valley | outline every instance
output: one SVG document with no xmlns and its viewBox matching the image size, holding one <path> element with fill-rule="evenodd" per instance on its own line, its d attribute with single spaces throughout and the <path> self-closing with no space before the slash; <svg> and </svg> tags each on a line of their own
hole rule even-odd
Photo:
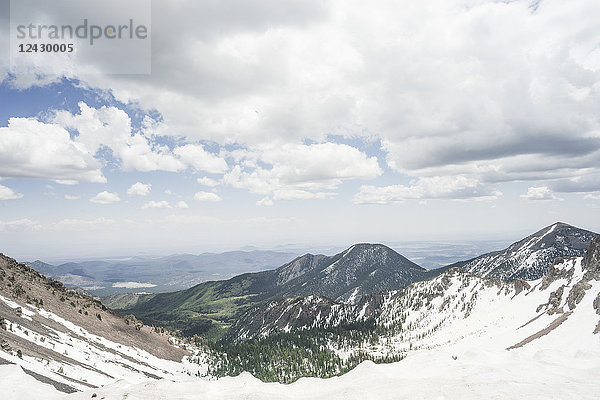
<svg viewBox="0 0 600 400">
<path fill-rule="evenodd" d="M 358 398 L 364 389 L 388 399 L 399 384 L 408 393 L 441 395 L 434 387 L 416 388 L 416 383 L 435 378 L 446 393 L 465 393 L 456 382 L 468 382 L 472 386 L 466 398 L 492 395 L 493 382 L 505 381 L 505 396 L 532 393 L 530 383 L 554 376 L 547 393 L 571 393 L 585 399 L 600 355 L 600 235 L 557 222 L 502 250 L 431 271 L 424 269 L 382 244 L 357 244 L 333 256 L 305 254 L 273 270 L 239 275 L 228 280 L 202 283 L 184 291 L 157 294 L 117 295 L 107 299 L 125 306 L 116 312 L 97 298 L 71 288 L 5 256 L 1 258 L 0 305 L 2 348 L 0 374 L 10 374 L 37 387 L 51 385 L 51 398 L 90 396 L 91 391 L 108 399 L 117 396 L 140 398 L 177 393 L 178 398 L 187 398 L 193 392 L 219 392 L 218 396 L 242 396 L 239 387 L 250 388 L 259 398 L 302 397 L 314 389 L 315 398 Z M 486 372 L 478 378 L 468 378 L 476 366 Z M 526 275 L 537 274 L 533 279 L 513 278 L 515 272 Z M 340 393 L 329 393 L 323 385 L 339 387 Z M 511 365 L 523 370 L 516 375 Z M 389 375 L 390 384 L 380 380 Z M 263 382 L 279 382 L 269 387 Z"/>
</svg>

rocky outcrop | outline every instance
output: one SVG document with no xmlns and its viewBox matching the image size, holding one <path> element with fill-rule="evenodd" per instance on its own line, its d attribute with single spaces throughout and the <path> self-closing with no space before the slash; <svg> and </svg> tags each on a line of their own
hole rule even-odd
<svg viewBox="0 0 600 400">
<path fill-rule="evenodd" d="M 599 292 L 593 303 L 593 306 L 596 311 L 597 314 L 600 314 L 600 294 Z"/>
<path fill-rule="evenodd" d="M 545 307 L 548 308 L 547 313 L 550 315 L 557 313 L 562 313 L 563 311 L 562 307 L 560 307 L 565 286 L 561 285 L 557 290 L 550 293 L 549 299 L 546 304 L 542 304 L 537 308 L 536 312 L 538 312 Z"/>
<path fill-rule="evenodd" d="M 124 320 L 127 325 L 131 325 L 132 326 L 137 330 L 139 331 L 144 326 L 143 322 L 137 319 L 134 315 L 131 314 L 124 317 Z"/>
<path fill-rule="evenodd" d="M 590 289 L 593 286 L 584 280 L 582 280 L 573 286 L 567 298 L 567 303 L 570 310 L 573 310 L 576 306 L 582 300 L 585 295 L 586 291 Z"/>
<path fill-rule="evenodd" d="M 515 295 L 519 295 L 522 291 L 531 289 L 531 285 L 527 282 L 523 280 L 519 279 L 514 279 L 513 283 L 515 290 Z"/>
<path fill-rule="evenodd" d="M 585 279 L 588 280 L 600 280 L 600 237 L 597 237 L 591 242 L 582 262 L 582 266 L 585 272 L 586 270 Z"/>
<path fill-rule="evenodd" d="M 559 279 L 566 279 L 570 280 L 574 274 L 574 270 L 572 268 L 568 269 L 558 267 L 558 265 L 564 263 L 565 259 L 563 258 L 557 258 L 552 266 L 551 266 L 543 277 L 541 286 L 539 290 L 544 290 L 548 288 L 553 282 Z"/>
</svg>

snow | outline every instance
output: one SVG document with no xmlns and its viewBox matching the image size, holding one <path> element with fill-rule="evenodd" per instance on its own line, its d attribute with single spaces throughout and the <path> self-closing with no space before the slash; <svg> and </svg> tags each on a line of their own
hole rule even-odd
<svg viewBox="0 0 600 400">
<path fill-rule="evenodd" d="M 569 288 L 583 277 L 581 258 L 567 260 L 556 268 L 573 269 L 573 277 L 557 279 L 545 290 L 539 290 L 541 279 L 529 282 L 532 287 L 517 294 L 514 285 L 502 283 L 487 285 L 479 278 L 458 272 L 450 278 L 442 296 L 432 298 L 429 303 L 408 307 L 402 302 L 412 296 L 390 297 L 384 301 L 385 312 L 380 317 L 390 322 L 405 315 L 405 325 L 412 328 L 403 331 L 387 345 L 382 343 L 369 349 L 371 353 L 385 354 L 391 348 L 408 354 L 405 359 L 397 363 L 376 365 L 366 361 L 344 376 L 325 379 L 303 378 L 293 384 L 263 383 L 248 374 L 212 381 L 188 379 L 175 382 L 164 380 L 132 384 L 121 381 L 93 391 L 100 397 L 138 399 L 164 398 L 175 399 L 209 398 L 218 399 L 468 399 L 494 398 L 499 399 L 597 399 L 600 388 L 597 372 L 600 368 L 600 335 L 591 334 L 599 318 L 591 305 L 600 289 L 600 281 L 589 281 L 592 286 L 575 309 L 563 323 L 548 333 L 518 348 L 506 350 L 511 346 L 549 326 L 560 314 L 548 315 L 545 308 L 538 310 L 538 305 L 548 303 L 548 294 L 564 284 Z M 441 277 L 430 281 L 417 283 L 408 289 L 416 293 L 430 293 L 441 281 Z M 69 396 L 74 399 L 89 398 L 89 392 Z M 568 312 L 566 291 L 560 303 Z M 408 351 L 409 341 L 417 350 Z M 461 305 L 468 305 L 468 313 L 463 309 Z"/>
<path fill-rule="evenodd" d="M 112 284 L 112 287 L 117 288 L 126 288 L 131 289 L 144 288 L 155 287 L 158 285 L 150 283 L 132 282 L 117 282 Z"/>
<path fill-rule="evenodd" d="M 142 382 L 148 379 L 147 374 L 174 380 L 193 374 L 206 372 L 206 364 L 193 363 L 185 358 L 180 362 L 161 359 L 141 349 L 120 344 L 93 334 L 81 327 L 53 313 L 42 308 L 33 311 L 26 306 L 22 306 L 23 317 L 31 320 L 33 316 L 49 333 L 40 334 L 19 324 L 19 317 L 5 318 L 7 325 L 13 327 L 6 334 L 15 336 L 56 353 L 67 357 L 75 362 L 70 363 L 31 357 L 24 354 L 21 359 L 10 353 L 2 352 L 2 357 L 29 370 L 80 390 L 88 389 L 85 385 L 66 379 L 71 378 L 94 385 L 103 385 L 115 382 L 116 378 L 125 379 L 132 383 Z M 48 320 L 52 320 L 66 328 L 68 332 L 59 331 L 48 326 Z M 12 308 L 21 307 L 18 303 L 0 296 L 0 299 Z"/>
<path fill-rule="evenodd" d="M 472 342 L 440 350 L 417 351 L 404 361 L 392 364 L 377 365 L 366 361 L 344 376 L 327 379 L 303 378 L 293 384 L 263 383 L 246 373 L 234 378 L 225 378 L 215 381 L 192 379 L 180 382 L 173 382 L 164 380 L 133 384 L 121 381 L 103 388 L 92 390 L 101 398 L 151 399 L 155 398 L 186 399 L 209 398 L 213 400 L 224 399 L 397 399 L 478 399 L 486 398 L 505 399 L 595 399 L 600 388 L 597 377 L 597 369 L 600 364 L 598 352 L 575 353 L 558 349 L 526 352 L 491 351 L 478 348 Z M 71 399 L 89 399 L 91 391 L 67 396 Z"/>
<path fill-rule="evenodd" d="M 13 364 L 8 365 L 0 365 L 0 385 L 2 392 L 2 400 L 42 399 L 51 400 L 65 397 L 51 385 L 40 382 L 23 371 L 20 366 Z"/>
<path fill-rule="evenodd" d="M 355 304 L 358 299 L 358 295 L 360 290 L 360 287 L 356 287 L 348 298 L 347 303 L 351 304 Z"/>
<path fill-rule="evenodd" d="M 75 325 L 43 310 L 38 313 L 60 323 L 78 336 L 54 331 L 55 338 L 45 340 L 69 351 L 69 357 L 80 360 L 78 353 L 91 357 L 94 365 L 121 380 L 101 379 L 88 372 L 87 380 L 105 387 L 62 396 L 68 399 L 89 399 L 94 392 L 98 398 L 157 399 L 194 399 L 198 398 L 229 399 L 478 399 L 484 398 L 507 399 L 597 399 L 600 392 L 600 335 L 592 333 L 600 317 L 593 308 L 593 302 L 600 290 L 600 281 L 592 281 L 581 301 L 561 325 L 517 348 L 506 350 L 548 327 L 563 314 L 546 313 L 549 294 L 564 285 L 566 290 L 559 305 L 568 312 L 567 297 L 573 285 L 584 277 L 580 258 L 566 260 L 554 268 L 574 271 L 554 281 L 544 290 L 540 290 L 542 279 L 528 282 L 531 287 L 517 294 L 514 284 L 487 281 L 460 271 L 454 271 L 428 281 L 416 283 L 404 291 L 386 294 L 378 321 L 388 327 L 401 320 L 404 330 L 386 340 L 364 349 L 372 354 L 402 353 L 408 356 L 398 363 L 377 365 L 366 361 L 344 376 L 325 379 L 303 378 L 292 384 L 264 383 L 245 372 L 239 376 L 212 380 L 187 376 L 183 371 L 190 365 L 157 359 L 135 348 L 128 348 L 95 336 Z M 100 353 L 89 344 L 94 341 L 153 366 L 148 371 L 167 379 L 153 380 L 116 365 L 116 355 Z M 46 390 L 44 397 L 53 399 L 56 391 L 37 381 L 33 381 L 14 368 L 0 368 L 0 382 L 12 382 L 12 373 L 16 382 L 23 382 L 28 392 L 21 398 L 40 398 L 37 394 Z M 35 334 L 17 333 L 23 339 L 39 342 Z M 9 361 L 34 364 L 35 360 L 13 358 Z M 118 359 L 121 363 L 144 369 L 133 361 Z M 319 299 L 313 296 L 303 300 L 308 306 Z M 65 368 L 69 376 L 82 371 Z"/>
</svg>

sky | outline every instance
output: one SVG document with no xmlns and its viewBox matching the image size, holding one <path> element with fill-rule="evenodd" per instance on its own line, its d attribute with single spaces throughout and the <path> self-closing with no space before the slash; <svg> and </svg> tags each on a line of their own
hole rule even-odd
<svg viewBox="0 0 600 400">
<path fill-rule="evenodd" d="M 0 251 L 14 257 L 28 257 L 219 251 L 251 246 L 276 249 L 291 245 L 334 246 L 363 242 L 506 239 L 515 241 L 558 220 L 600 232 L 600 29 L 598 0 L 427 0 L 423 1 L 211 0 L 141 1 L 142 7 L 110 8 L 110 2 L 78 2 L 91 18 L 107 15 L 150 17 L 147 59 L 100 38 L 97 49 L 110 44 L 108 52 L 79 52 L 79 58 L 68 59 L 59 54 L 37 54 L 14 59 L 15 4 L 0 0 Z M 52 22 L 77 17 L 66 2 L 23 1 L 18 6 L 22 14 Z M 141 67 L 142 73 L 119 73 L 120 61 Z"/>
</svg>

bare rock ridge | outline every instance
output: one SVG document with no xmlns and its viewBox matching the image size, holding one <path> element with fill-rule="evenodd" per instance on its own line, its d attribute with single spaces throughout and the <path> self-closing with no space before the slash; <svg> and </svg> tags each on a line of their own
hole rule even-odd
<svg viewBox="0 0 600 400">
<path fill-rule="evenodd" d="M 77 291 L 65 288 L 61 282 L 48 278 L 26 265 L 0 254 L 0 345 L 2 349 L 0 358 L 19 363 L 35 377 L 43 376 L 52 381 L 76 390 L 95 387 L 120 376 L 160 377 L 165 375 L 159 365 L 150 365 L 158 360 L 162 363 L 179 363 L 188 352 L 171 344 L 168 332 L 147 326 L 132 316 L 124 318 L 111 311 L 98 299 Z"/>
</svg>

